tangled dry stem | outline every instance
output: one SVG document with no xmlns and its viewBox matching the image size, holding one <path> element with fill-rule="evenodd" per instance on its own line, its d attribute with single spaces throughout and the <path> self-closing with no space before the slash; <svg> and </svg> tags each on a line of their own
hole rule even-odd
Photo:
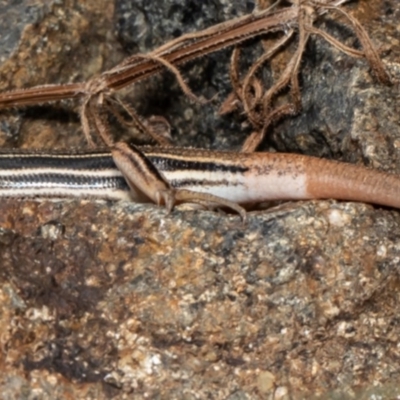
<svg viewBox="0 0 400 400">
<path fill-rule="evenodd" d="M 87 82 L 63 85 L 48 85 L 0 94 L 0 108 L 76 97 L 81 98 L 80 114 L 83 132 L 89 145 L 95 146 L 95 137 L 99 137 L 106 145 L 110 146 L 114 143 L 108 124 L 108 114 L 112 114 L 121 125 L 133 126 L 160 145 L 167 146 L 172 145 L 168 135 L 152 128 L 152 124 L 141 118 L 133 107 L 118 97 L 118 91 L 140 80 L 166 69 L 174 75 L 181 89 L 190 100 L 205 102 L 191 91 L 177 65 L 227 47 L 234 46 L 230 71 L 233 93 L 222 107 L 226 113 L 239 106 L 252 125 L 253 132 L 244 143 L 242 151 L 251 152 L 257 148 L 267 133 L 270 127 L 282 118 L 296 114 L 301 110 L 301 90 L 299 80 L 301 61 L 308 41 L 311 35 L 319 36 L 339 50 L 352 57 L 365 58 L 379 81 L 385 84 L 390 84 L 391 80 L 378 53 L 362 25 L 340 6 L 349 0 L 288 0 L 291 6 L 281 8 L 279 0 L 268 9 L 218 24 L 199 32 L 190 33 L 166 43 L 148 54 L 138 54 L 127 58 L 118 65 Z M 253 63 L 242 79 L 239 72 L 240 44 L 246 40 L 270 32 L 281 32 L 282 36 Z M 349 24 L 360 43 L 362 50 L 351 48 L 315 26 L 315 21 L 328 12 L 341 15 Z M 265 88 L 262 81 L 257 76 L 262 66 L 269 62 L 295 39 L 297 36 L 297 46 L 286 66 L 275 81 L 269 88 Z M 276 100 L 281 93 L 286 93 L 287 102 L 278 104 Z"/>
</svg>

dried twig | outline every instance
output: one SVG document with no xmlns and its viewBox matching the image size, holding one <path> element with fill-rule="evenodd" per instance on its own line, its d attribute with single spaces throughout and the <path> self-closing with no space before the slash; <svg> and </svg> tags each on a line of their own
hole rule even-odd
<svg viewBox="0 0 400 400">
<path fill-rule="evenodd" d="M 242 104 L 243 110 L 255 129 L 242 146 L 242 151 L 254 151 L 263 139 L 269 127 L 284 117 L 298 113 L 301 108 L 301 93 L 298 78 L 301 60 L 308 40 L 311 34 L 319 35 L 335 47 L 350 56 L 358 58 L 362 57 L 366 58 L 379 81 L 385 84 L 390 84 L 390 78 L 384 67 L 383 63 L 364 29 L 356 19 L 339 7 L 345 0 L 336 2 L 307 0 L 292 0 L 293 7 L 298 7 L 298 46 L 287 65 L 275 83 L 260 96 L 255 94 L 250 88 L 256 80 L 255 75 L 262 64 L 272 59 L 277 52 L 293 38 L 293 31 L 289 31 L 288 37 L 284 37 L 270 50 L 264 53 L 262 57 L 254 63 L 241 83 L 238 72 L 238 52 L 234 53 L 231 69 L 231 79 L 235 94 Z M 320 15 L 324 14 L 327 10 L 341 13 L 350 22 L 354 32 L 363 47 L 363 51 L 350 48 L 320 29 L 314 27 L 315 20 Z M 289 102 L 273 108 L 273 100 L 284 90 L 288 90 Z"/>
<path fill-rule="evenodd" d="M 391 82 L 383 64 L 361 24 L 339 7 L 348 0 L 290 0 L 291 6 L 275 10 L 277 4 L 266 10 L 221 23 L 199 32 L 186 34 L 163 45 L 148 54 L 132 55 L 113 68 L 86 82 L 61 85 L 48 85 L 0 93 L 0 108 L 28 105 L 71 98 L 81 99 L 80 113 L 83 131 L 89 144 L 94 145 L 91 132 L 92 126 L 107 145 L 113 142 L 106 123 L 107 112 L 114 114 L 119 122 L 125 123 L 122 113 L 129 115 L 129 122 L 161 144 L 166 145 L 170 144 L 168 138 L 152 129 L 150 125 L 143 122 L 134 109 L 116 97 L 116 93 L 121 89 L 155 74 L 166 68 L 173 73 L 184 93 L 193 100 L 200 100 L 192 92 L 186 83 L 177 66 L 215 51 L 240 44 L 246 40 L 271 32 L 283 32 L 284 36 L 279 40 L 254 63 L 241 83 L 238 72 L 237 62 L 239 55 L 239 49 L 234 51 L 231 72 L 232 82 L 236 95 L 255 130 L 251 138 L 246 143 L 243 149 L 254 150 L 263 138 L 269 126 L 285 116 L 297 113 L 301 107 L 301 96 L 298 78 L 301 60 L 308 39 L 311 34 L 319 35 L 340 50 L 354 57 L 365 57 L 369 62 L 378 79 L 385 83 Z M 314 20 L 328 11 L 339 12 L 348 19 L 363 48 L 362 52 L 349 48 L 328 34 L 314 27 Z M 293 39 L 295 30 L 299 31 L 298 47 L 282 74 L 271 88 L 264 90 L 261 81 L 255 76 L 260 66 L 274 57 L 280 49 Z M 273 108 L 273 100 L 281 91 L 289 88 L 290 103 Z"/>
</svg>

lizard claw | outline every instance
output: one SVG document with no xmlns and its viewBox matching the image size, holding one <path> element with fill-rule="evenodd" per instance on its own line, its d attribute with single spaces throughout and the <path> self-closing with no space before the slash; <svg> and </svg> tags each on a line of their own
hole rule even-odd
<svg viewBox="0 0 400 400">
<path fill-rule="evenodd" d="M 155 195 L 155 199 L 158 206 L 159 205 L 164 204 L 167 211 L 169 213 L 171 212 L 175 204 L 175 191 L 171 189 L 167 190 L 158 190 Z"/>
</svg>

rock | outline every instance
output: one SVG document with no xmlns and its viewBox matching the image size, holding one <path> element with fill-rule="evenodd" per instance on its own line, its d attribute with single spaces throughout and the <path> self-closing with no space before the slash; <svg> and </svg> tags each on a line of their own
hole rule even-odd
<svg viewBox="0 0 400 400">
<path fill-rule="evenodd" d="M 2 348 L 0 385 L 3 398 L 150 398 L 266 398 L 302 398 L 399 396 L 398 340 L 400 233 L 400 216 L 396 210 L 355 203 L 328 201 L 290 202 L 265 211 L 251 212 L 245 226 L 236 215 L 176 208 L 170 215 L 156 206 L 88 200 L 0 200 L 0 283 Z M 2 6 L 0 90 L 39 84 L 85 80 L 114 65 L 132 50 L 147 51 L 182 32 L 193 31 L 250 11 L 246 2 L 173 2 L 77 1 L 57 0 Z M 400 173 L 397 152 L 399 116 L 397 88 L 378 85 L 365 61 L 348 58 L 319 39 L 311 40 L 302 62 L 303 113 L 277 125 L 263 146 L 367 164 Z M 185 98 L 171 75 L 166 73 L 135 86 L 132 96 L 142 116 L 161 115 L 170 121 L 175 143 L 218 148 L 238 148 L 250 130 L 242 115 L 217 116 L 217 104 L 195 105 Z M 0 112 L 0 140 L 3 147 L 48 148 L 84 147 L 85 143 L 76 112 L 78 104 L 70 101 Z M 377 46 L 390 45 L 384 56 L 392 75 L 397 76 L 400 37 L 397 27 L 400 10 L 395 0 L 370 2 L 364 0 L 344 7 L 361 20 Z M 228 50 L 181 67 L 193 90 L 208 97 L 220 92 L 219 103 L 229 92 Z M 357 45 L 342 19 L 333 14 L 318 24 L 351 46 Z M 252 40 L 244 53 L 253 56 L 262 49 Z M 271 71 L 268 66 L 262 75 L 268 80 Z M 285 65 L 283 56 L 275 67 Z"/>
</svg>

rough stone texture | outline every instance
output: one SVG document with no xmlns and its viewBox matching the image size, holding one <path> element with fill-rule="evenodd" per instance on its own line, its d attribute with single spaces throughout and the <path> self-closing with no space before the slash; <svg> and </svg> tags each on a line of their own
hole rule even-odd
<svg viewBox="0 0 400 400">
<path fill-rule="evenodd" d="M 1 391 L 3 399 L 104 398 L 217 398 L 238 399 L 277 398 L 395 398 L 400 396 L 399 312 L 400 218 L 398 211 L 368 205 L 330 201 L 288 203 L 267 211 L 252 213 L 245 227 L 237 216 L 179 209 L 168 215 L 156 206 L 94 201 L 0 201 L 0 273 Z M 252 3 L 228 1 L 210 2 L 146 2 L 57 0 L 51 1 L 0 2 L 0 80 L 1 90 L 43 83 L 85 80 L 118 62 L 129 51 L 145 51 L 171 37 L 247 12 Z M 317 39 L 310 43 L 302 65 L 304 112 L 277 125 L 263 146 L 346 160 L 400 173 L 398 86 L 385 87 L 375 83 L 365 62 L 349 58 Z M 172 77 L 167 73 L 136 86 L 133 94 L 143 115 L 162 114 L 170 120 L 176 143 L 225 148 L 237 147 L 248 132 L 240 115 L 217 118 L 216 105 L 199 106 L 184 99 Z M 65 148 L 84 145 L 73 102 L 0 112 L 0 143 L 5 147 Z M 373 1 L 362 0 L 347 7 L 365 24 L 375 43 L 385 49 L 384 57 L 393 75 L 400 76 L 395 62 L 400 52 L 399 7 L 397 0 Z M 208 97 L 220 92 L 220 101 L 229 91 L 227 69 L 228 51 L 183 67 L 193 90 Z M 331 16 L 320 24 L 350 45 L 356 44 L 349 30 Z"/>
</svg>

